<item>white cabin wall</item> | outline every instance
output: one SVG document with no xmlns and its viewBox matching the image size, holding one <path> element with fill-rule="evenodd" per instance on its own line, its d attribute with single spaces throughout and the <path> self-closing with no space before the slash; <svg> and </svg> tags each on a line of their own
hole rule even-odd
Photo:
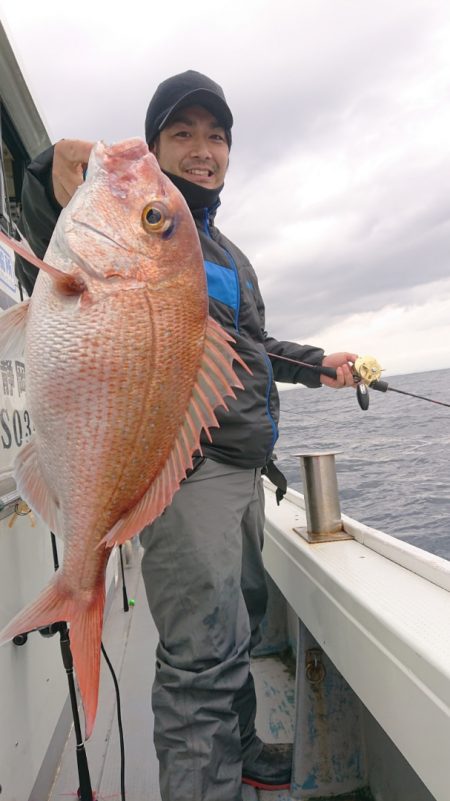
<svg viewBox="0 0 450 801">
<path fill-rule="evenodd" d="M 72 722 L 72 715 L 68 699 L 68 682 L 61 655 L 59 633 L 48 639 L 34 631 L 23 646 L 16 646 L 11 642 L 0 648 L 0 773 L 1 797 L 8 801 L 43 801 L 53 781 L 55 770 Z M 0 520 L 0 629 L 46 586 L 54 571 L 50 534 L 49 529 L 37 520 L 33 527 L 30 515 L 16 517 L 13 526 L 9 528 L 13 515 Z M 107 590 L 114 588 L 118 574 L 118 559 L 113 557 L 108 565 L 106 585 Z M 58 556 L 61 565 L 63 556 L 63 542 L 57 538 Z M 83 730 L 83 719 L 80 711 Z"/>
<path fill-rule="evenodd" d="M 0 648 L 0 783 L 2 787 L 2 797 L 9 801 L 23 801 L 29 797 L 60 716 L 68 693 L 67 679 L 62 663 L 58 635 L 45 639 L 37 633 L 32 633 L 23 647 L 9 643 Z M 54 572 L 49 530 L 38 522 L 32 528 L 29 516 L 16 518 L 12 528 L 7 527 L 11 517 L 0 520 L 0 627 L 4 626 L 27 602 L 34 599 Z"/>
</svg>

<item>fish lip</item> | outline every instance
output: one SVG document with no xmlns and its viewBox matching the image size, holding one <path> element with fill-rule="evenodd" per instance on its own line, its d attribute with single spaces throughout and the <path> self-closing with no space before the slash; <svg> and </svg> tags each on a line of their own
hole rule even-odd
<svg viewBox="0 0 450 801">
<path fill-rule="evenodd" d="M 137 161 L 141 158 L 144 158 L 150 154 L 148 146 L 144 141 L 138 137 L 134 137 L 123 141 L 112 144 L 107 144 L 102 141 L 98 142 L 94 152 L 97 162 L 104 166 L 105 159 L 119 159 L 132 162 Z"/>
<path fill-rule="evenodd" d="M 121 276 L 116 273 L 105 274 L 96 270 L 84 259 L 78 254 L 71 250 L 76 262 L 80 264 L 81 268 L 89 275 L 95 279 L 101 281 L 111 281 L 111 279 L 116 279 Z M 119 248 L 128 252 L 128 248 L 102 231 L 100 231 L 92 225 L 73 216 L 73 221 L 76 225 L 86 229 L 94 233 L 95 235 Z"/>
<path fill-rule="evenodd" d="M 72 218 L 74 223 L 89 230 L 101 238 L 123 250 L 128 253 L 130 252 L 130 248 L 102 231 L 100 231 L 92 225 L 75 217 Z M 137 240 L 134 247 L 135 253 L 148 258 L 147 252 L 139 247 L 139 243 Z M 92 267 L 86 268 L 88 273 L 96 277 L 101 277 Z M 102 278 L 105 278 L 102 273 Z"/>
<path fill-rule="evenodd" d="M 70 252 L 74 260 L 86 274 L 93 278 L 102 282 L 113 283 L 119 281 L 123 283 L 125 281 L 130 285 L 129 288 L 141 289 L 146 286 L 144 282 L 134 280 L 130 282 L 129 276 L 120 273 L 112 270 L 105 274 L 96 270 L 78 253 L 77 253 L 69 246 Z M 88 223 L 73 216 L 73 222 L 77 225 L 87 229 L 91 231 L 106 241 L 111 243 L 127 253 L 129 253 L 129 248 Z M 139 250 L 137 247 L 135 252 L 145 256 L 145 252 Z"/>
<path fill-rule="evenodd" d="M 101 231 L 94 226 L 86 222 L 75 217 L 73 217 L 73 222 L 80 226 L 89 230 L 97 235 L 101 238 L 109 242 L 126 251 L 128 251 L 128 248 L 117 240 L 111 237 L 103 231 Z"/>
</svg>

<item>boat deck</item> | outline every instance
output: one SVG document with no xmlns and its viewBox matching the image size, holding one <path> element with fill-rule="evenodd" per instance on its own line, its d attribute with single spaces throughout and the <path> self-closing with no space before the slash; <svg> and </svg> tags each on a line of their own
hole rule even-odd
<svg viewBox="0 0 450 801">
<path fill-rule="evenodd" d="M 149 611 L 139 568 L 140 556 L 138 549 L 133 548 L 131 560 L 125 571 L 128 596 L 136 601 L 128 613 L 124 613 L 120 583 L 115 593 L 105 623 L 103 640 L 106 651 L 116 673 L 120 688 L 122 715 L 125 743 L 125 781 L 127 801 L 160 801 L 157 760 L 153 742 L 153 718 L 150 701 L 151 688 L 154 676 L 157 633 Z M 120 752 L 114 687 L 107 664 L 102 659 L 102 669 L 98 715 L 94 732 L 86 747 L 92 788 L 98 801 L 120 801 Z M 292 741 L 294 722 L 294 694 L 295 678 L 278 657 L 259 657 L 253 661 L 252 671 L 255 679 L 258 698 L 257 730 L 260 737 L 267 742 Z M 76 762 L 75 741 L 72 727 L 55 781 L 48 801 L 65 801 L 76 796 L 79 783 Z M 248 786 L 243 786 L 242 801 L 288 801 L 290 797 L 287 792 L 259 792 Z"/>
<path fill-rule="evenodd" d="M 252 664 L 258 699 L 257 731 L 265 742 L 292 741 L 297 727 L 295 763 L 296 796 L 309 780 L 310 766 L 318 766 L 318 786 L 312 791 L 336 796 L 341 789 L 360 787 L 351 795 L 339 795 L 340 801 L 360 801 L 371 793 L 382 801 L 413 801 L 448 801 L 449 670 L 450 642 L 448 635 L 450 572 L 446 562 L 345 518 L 346 529 L 356 538 L 338 543 L 315 543 L 312 547 L 295 532 L 306 523 L 301 496 L 288 490 L 285 503 L 279 510 L 273 493 L 266 492 L 265 565 L 285 607 L 283 612 L 275 602 L 267 623 L 283 618 L 286 625 L 282 636 L 267 636 L 267 649 L 285 647 L 287 632 L 295 640 L 295 626 L 304 655 L 314 642 L 321 650 L 329 681 L 317 696 L 305 691 L 304 672 L 295 676 L 279 656 L 257 657 Z M 157 760 L 153 744 L 153 722 L 150 701 L 154 672 L 157 634 L 149 612 L 140 573 L 140 548 L 123 549 L 130 556 L 126 574 L 128 597 L 136 600 L 129 612 L 124 614 L 121 581 L 112 594 L 104 629 L 104 644 L 119 679 L 126 752 L 126 801 L 160 801 Z M 120 754 L 114 686 L 107 667 L 103 662 L 98 713 L 94 733 L 86 748 L 92 784 L 97 801 L 120 801 Z M 74 737 L 71 733 L 50 794 L 39 791 L 56 771 L 48 755 L 61 753 L 61 742 L 48 744 L 44 777 L 42 767 L 29 801 L 60 801 L 77 796 L 78 778 Z M 242 801 L 290 801 L 289 792 L 259 792 L 245 785 L 242 790 Z M 329 719 L 330 744 L 323 750 L 321 735 L 308 740 L 311 715 Z M 353 775 L 334 770 L 336 754 L 341 755 L 336 764 L 357 765 Z M 349 746 L 338 730 L 357 732 Z M 364 756 L 366 775 L 358 769 L 360 754 Z M 42 721 L 42 712 L 32 728 Z M 302 703 L 296 699 L 297 687 Z"/>
</svg>

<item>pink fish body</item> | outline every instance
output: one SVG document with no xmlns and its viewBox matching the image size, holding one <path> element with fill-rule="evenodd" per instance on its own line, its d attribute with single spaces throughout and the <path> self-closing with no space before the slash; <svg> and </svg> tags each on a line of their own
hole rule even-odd
<svg viewBox="0 0 450 801">
<path fill-rule="evenodd" d="M 182 196 L 162 172 L 143 140 L 133 139 L 110 146 L 99 143 L 93 149 L 86 179 L 60 217 L 44 260 L 51 268 L 42 267 L 31 300 L 6 312 L 0 320 L 0 340 L 5 348 L 25 337 L 27 399 L 35 429 L 33 440 L 21 450 L 14 467 L 19 492 L 41 519 L 65 541 L 63 565 L 45 590 L 0 633 L 0 645 L 21 633 L 60 620 L 69 620 L 71 646 L 85 713 L 87 738 L 92 731 L 97 708 L 106 565 L 113 545 L 131 538 L 165 510 L 191 464 L 202 430 L 218 424 L 213 411 L 240 383 L 231 365 L 235 358 L 244 366 L 229 344 L 230 339 L 208 315 L 207 289 L 201 249 L 193 220 Z"/>
</svg>

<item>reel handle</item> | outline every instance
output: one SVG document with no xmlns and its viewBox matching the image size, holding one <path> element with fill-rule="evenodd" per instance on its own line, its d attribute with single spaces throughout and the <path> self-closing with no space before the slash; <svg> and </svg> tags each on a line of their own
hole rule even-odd
<svg viewBox="0 0 450 801">
<path fill-rule="evenodd" d="M 369 392 L 367 387 L 363 381 L 360 381 L 357 385 L 356 390 L 357 398 L 360 408 L 364 411 L 368 410 L 369 404 Z"/>
</svg>

